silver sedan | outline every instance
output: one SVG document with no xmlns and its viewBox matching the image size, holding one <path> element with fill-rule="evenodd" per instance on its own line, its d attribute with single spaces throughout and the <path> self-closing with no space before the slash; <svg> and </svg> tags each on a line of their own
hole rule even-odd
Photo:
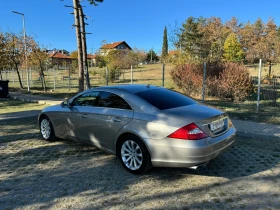
<svg viewBox="0 0 280 210">
<path fill-rule="evenodd" d="M 118 86 L 109 86 L 90 89 L 80 93 L 71 99 L 63 102 L 59 105 L 47 107 L 43 110 L 39 116 L 39 126 L 42 137 L 46 140 L 52 141 L 58 138 L 69 139 L 93 145 L 116 155 L 119 157 L 124 167 L 129 171 L 136 174 L 146 172 L 153 167 L 186 167 L 195 168 L 206 165 L 209 161 L 223 153 L 234 145 L 236 131 L 231 121 L 226 113 L 198 102 L 180 93 L 161 87 L 146 85 L 120 85 Z"/>
</svg>

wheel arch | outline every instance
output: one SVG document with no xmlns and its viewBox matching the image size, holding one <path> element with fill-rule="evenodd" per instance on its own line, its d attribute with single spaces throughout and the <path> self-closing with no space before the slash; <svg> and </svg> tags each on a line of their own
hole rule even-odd
<svg viewBox="0 0 280 210">
<path fill-rule="evenodd" d="M 127 132 L 129 131 L 125 132 L 119 135 L 116 140 L 115 142 L 115 146 L 114 150 L 117 157 L 118 155 L 118 151 L 117 151 L 121 140 L 125 137 L 131 135 L 132 135 L 138 138 L 145 146 L 151 158 L 151 152 L 149 147 L 148 146 L 146 141 L 140 136 L 132 132 Z"/>
</svg>

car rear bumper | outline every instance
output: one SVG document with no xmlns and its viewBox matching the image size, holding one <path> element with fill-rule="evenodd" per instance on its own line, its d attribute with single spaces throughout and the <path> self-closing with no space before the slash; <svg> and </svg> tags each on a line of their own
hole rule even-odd
<svg viewBox="0 0 280 210">
<path fill-rule="evenodd" d="M 151 161 L 154 167 L 190 167 L 199 165 L 208 162 L 213 159 L 222 154 L 234 146 L 235 140 L 235 134 L 236 130 L 232 126 L 227 132 L 220 136 L 213 138 L 209 137 L 205 139 L 193 141 L 187 140 L 183 140 L 167 138 L 159 140 L 149 139 L 145 140 L 148 147 L 150 151 L 151 157 Z"/>
</svg>

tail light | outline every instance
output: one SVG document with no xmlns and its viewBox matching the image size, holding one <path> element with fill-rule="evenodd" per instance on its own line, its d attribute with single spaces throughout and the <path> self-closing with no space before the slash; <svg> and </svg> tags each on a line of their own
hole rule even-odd
<svg viewBox="0 0 280 210">
<path fill-rule="evenodd" d="M 228 125 L 229 129 L 231 127 L 233 127 L 233 123 L 232 122 L 229 118 L 228 116 L 227 120 L 228 118 Z"/>
<path fill-rule="evenodd" d="M 191 123 L 177 130 L 168 136 L 169 138 L 173 138 L 187 140 L 197 140 L 202 139 L 208 137 L 195 123 Z"/>
</svg>

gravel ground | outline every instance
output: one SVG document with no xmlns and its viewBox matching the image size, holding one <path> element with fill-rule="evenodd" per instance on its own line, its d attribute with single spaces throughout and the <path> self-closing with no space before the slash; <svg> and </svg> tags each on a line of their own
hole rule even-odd
<svg viewBox="0 0 280 210">
<path fill-rule="evenodd" d="M 142 175 L 133 175 L 126 171 L 116 157 L 93 147 L 89 147 L 75 143 L 62 140 L 52 143 L 41 140 L 35 118 L 28 119 L 0 121 L 0 210 L 17 209 L 280 209 L 280 141 L 242 138 L 238 138 L 236 147 L 223 155 L 210 162 L 207 168 L 198 171 L 182 168 L 155 168 L 150 173 Z"/>
</svg>

